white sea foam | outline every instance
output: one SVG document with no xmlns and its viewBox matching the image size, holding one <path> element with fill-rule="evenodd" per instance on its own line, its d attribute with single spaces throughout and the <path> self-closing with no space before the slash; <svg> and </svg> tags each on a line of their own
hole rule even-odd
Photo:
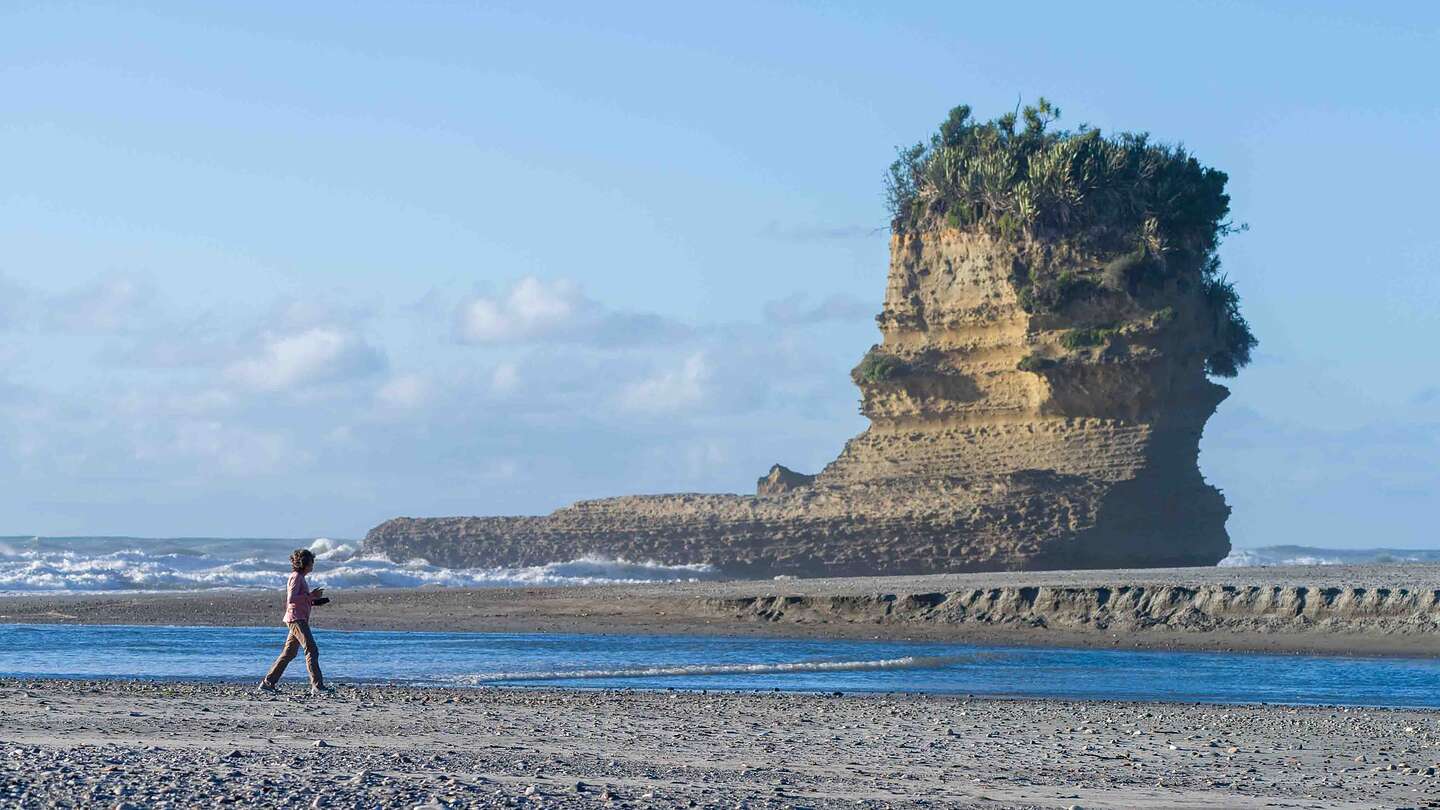
<svg viewBox="0 0 1440 810">
<path fill-rule="evenodd" d="M 898 658 L 851 661 L 817 661 L 782 663 L 700 664 L 676 666 L 603 669 L 481 673 L 456 677 L 455 682 L 477 684 L 516 682 L 600 679 L 709 676 L 714 675 L 739 675 L 933 668 L 941 667 L 959 660 L 961 656 L 907 656 Z"/>
<path fill-rule="evenodd" d="M 145 540 L 100 538 L 54 539 L 37 538 L 0 548 L 0 593 L 27 593 L 173 591 L 221 589 L 274 589 L 289 572 L 288 555 L 295 541 Z M 336 588 L 489 587 L 524 585 L 576 585 L 700 580 L 717 576 L 709 565 L 676 566 L 593 557 L 529 567 L 452 569 L 432 565 L 424 560 L 394 561 L 380 555 L 361 555 L 355 543 L 319 538 L 307 544 L 321 562 L 312 578 L 312 586 Z"/>
<path fill-rule="evenodd" d="M 1440 562 L 1440 550 L 1426 549 L 1397 549 L 1375 548 L 1347 549 L 1328 549 L 1300 546 L 1284 545 L 1246 549 L 1235 549 L 1217 565 L 1224 567 L 1274 566 L 1289 565 L 1297 566 L 1350 565 L 1397 565 Z"/>
<path fill-rule="evenodd" d="M 312 540 L 183 538 L 179 539 L 0 537 L 0 593 L 122 592 L 276 588 L 289 572 L 288 556 L 296 546 L 310 547 L 320 561 L 313 585 L 337 588 L 370 588 L 526 586 L 687 581 L 717 578 L 719 573 L 707 565 L 668 566 L 648 561 L 631 561 L 591 557 L 530 567 L 449 569 L 420 560 L 396 561 L 377 555 L 361 554 L 358 541 L 317 538 Z M 1220 565 L 1236 566 L 1440 563 L 1440 550 L 1410 549 L 1324 549 L 1297 545 L 1234 550 Z"/>
</svg>

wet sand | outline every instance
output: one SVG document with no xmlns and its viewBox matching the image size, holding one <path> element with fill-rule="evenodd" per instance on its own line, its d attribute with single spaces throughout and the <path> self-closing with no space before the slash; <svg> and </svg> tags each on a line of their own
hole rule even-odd
<svg viewBox="0 0 1440 810">
<path fill-rule="evenodd" d="M 1440 714 L 1416 711 L 986 700 L 936 696 L 693 693 L 500 689 L 456 690 L 341 686 L 333 696 L 313 698 L 292 683 L 281 696 L 260 695 L 245 684 L 0 681 L 0 805 L 137 807 L 238 805 L 267 807 L 482 806 L 567 807 L 831 807 L 1256 808 L 1440 806 Z"/>
<path fill-rule="evenodd" d="M 1440 565 L 1175 569 L 999 573 L 902 577 L 713 582 L 554 588 L 364 590 L 329 589 L 334 602 L 316 611 L 315 623 L 325 628 L 499 632 L 708 634 L 941 640 L 995 644 L 1419 656 L 1440 656 Z M 206 593 L 30 596 L 0 597 L 0 622 L 165 625 L 267 626 L 279 623 L 279 592 L 216 591 Z"/>
</svg>

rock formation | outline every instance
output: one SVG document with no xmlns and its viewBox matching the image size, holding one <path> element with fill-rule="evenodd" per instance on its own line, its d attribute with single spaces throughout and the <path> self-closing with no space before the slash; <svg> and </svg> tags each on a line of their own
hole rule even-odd
<svg viewBox="0 0 1440 810">
<path fill-rule="evenodd" d="M 811 485 L 817 476 L 798 473 L 780 464 L 774 464 L 767 475 L 757 480 L 757 496 L 776 495 Z"/>
<path fill-rule="evenodd" d="M 883 339 L 852 372 L 871 426 L 813 479 L 777 466 L 760 483 L 757 496 L 688 494 L 626 497 L 580 502 L 540 517 L 396 518 L 371 530 L 364 546 L 400 559 L 419 557 L 448 566 L 525 566 L 591 555 L 674 564 L 705 563 L 736 576 L 889 574 L 1023 569 L 1214 565 L 1229 552 L 1226 502 L 1200 475 L 1196 460 L 1203 425 L 1228 392 L 1207 379 L 1205 365 L 1215 321 L 1213 308 L 1192 275 L 1138 272 L 1157 259 L 1128 249 L 1092 250 L 1077 246 L 1107 242 L 1002 237 L 984 228 L 937 224 L 894 232 L 884 306 L 877 319 Z"/>
<path fill-rule="evenodd" d="M 583 501 L 544 517 L 396 519 L 371 530 L 366 547 L 400 557 L 420 556 L 445 565 L 529 565 L 593 555 L 676 564 L 707 563 L 734 575 L 859 575 L 1023 569 L 1212 565 L 1228 554 L 1227 505 L 1198 472 L 1198 445 L 1204 424 L 1228 392 L 1206 375 L 1232 376 L 1249 361 L 1256 339 L 1239 310 L 1239 295 L 1219 269 L 1217 242 L 1231 231 L 1225 173 L 1203 166 L 1183 149 L 1154 143 L 1145 134 L 1054 130 L 1061 110 L 1044 99 L 988 122 L 975 122 L 967 105 L 954 108 L 929 141 L 899 150 L 885 183 L 892 220 L 891 256 L 884 306 L 877 319 L 883 338 L 851 372 L 872 425 L 813 479 L 777 466 L 759 483 L 757 496 L 679 495 Z"/>
</svg>

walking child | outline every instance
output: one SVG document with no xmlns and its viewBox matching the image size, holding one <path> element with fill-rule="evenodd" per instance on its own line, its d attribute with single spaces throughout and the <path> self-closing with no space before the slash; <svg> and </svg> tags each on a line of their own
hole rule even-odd
<svg viewBox="0 0 1440 810">
<path fill-rule="evenodd" d="M 283 621 L 289 629 L 281 654 L 258 686 L 261 691 L 274 692 L 287 666 L 296 656 L 299 649 L 304 648 L 307 668 L 313 694 L 323 694 L 332 691 L 324 682 L 319 663 L 319 651 L 309 626 L 311 608 L 329 602 L 323 595 L 324 588 L 310 590 L 305 578 L 314 568 L 315 556 L 309 549 L 297 549 L 290 556 L 292 571 L 288 580 L 286 606 Z"/>
</svg>

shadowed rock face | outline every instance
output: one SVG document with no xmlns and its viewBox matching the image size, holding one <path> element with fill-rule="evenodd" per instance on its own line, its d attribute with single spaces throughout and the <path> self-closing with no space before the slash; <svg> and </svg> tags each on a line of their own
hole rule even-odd
<svg viewBox="0 0 1440 810">
<path fill-rule="evenodd" d="M 884 339 L 854 372 L 871 425 L 812 479 L 779 467 L 761 480 L 757 496 L 691 494 L 625 497 L 580 502 L 543 517 L 393 519 L 370 531 L 366 549 L 453 566 L 529 566 L 593 555 L 676 564 L 707 563 L 734 575 L 866 575 L 1025 569 L 1214 565 L 1230 551 L 1224 524 L 1230 509 L 1197 469 L 1198 445 L 1204 424 L 1228 392 L 1206 378 L 1203 362 L 1213 326 L 1197 287 L 1174 281 L 1141 294 L 1099 285 L 1054 311 L 1028 312 L 1021 302 L 1022 280 L 1073 273 L 1100 280 L 1114 256 L 1083 255 L 1062 246 L 1011 242 L 968 231 L 944 229 L 893 236 L 885 304 L 877 320 Z"/>
</svg>

